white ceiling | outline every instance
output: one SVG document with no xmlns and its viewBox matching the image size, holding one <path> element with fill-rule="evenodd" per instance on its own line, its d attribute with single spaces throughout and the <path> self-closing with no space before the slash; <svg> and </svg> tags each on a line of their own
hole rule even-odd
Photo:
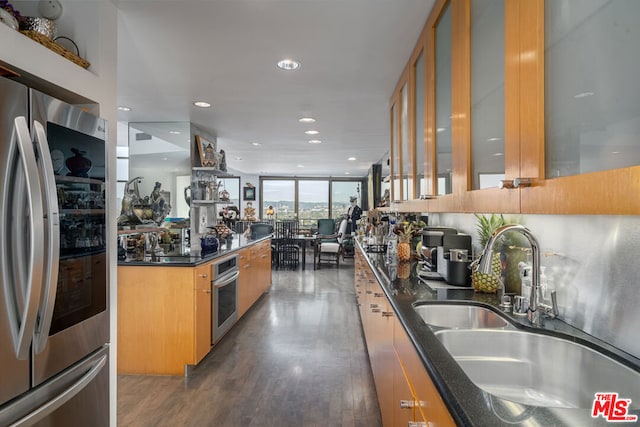
<svg viewBox="0 0 640 427">
<path fill-rule="evenodd" d="M 120 0 L 118 27 L 118 104 L 132 107 L 132 112 L 119 112 L 119 120 L 128 122 L 189 121 L 218 135 L 218 148 L 225 148 L 229 168 L 247 174 L 301 176 L 365 176 L 370 165 L 380 160 L 388 150 L 389 138 L 388 109 L 389 99 L 425 23 L 434 0 L 136 0 Z M 299 70 L 286 72 L 276 69 L 276 62 L 284 58 L 294 58 L 303 64 Z M 318 122 L 308 126 L 297 121 L 301 116 L 313 116 Z M 211 102 L 212 108 L 202 109 L 192 105 L 197 99 Z M 313 138 L 304 134 L 307 129 L 316 129 L 321 133 Z M 323 144 L 313 145 L 306 141 L 316 138 Z"/>
</svg>

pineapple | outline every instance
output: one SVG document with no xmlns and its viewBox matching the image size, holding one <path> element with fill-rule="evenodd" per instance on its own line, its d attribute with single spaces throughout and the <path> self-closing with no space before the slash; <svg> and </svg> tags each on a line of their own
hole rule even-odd
<svg viewBox="0 0 640 427">
<path fill-rule="evenodd" d="M 522 241 L 521 236 L 510 233 L 506 233 L 494 247 L 494 253 L 491 262 L 493 275 L 485 275 L 477 272 L 475 268 L 472 273 L 472 281 L 474 288 L 480 292 L 496 292 L 500 285 L 501 279 L 504 275 L 504 284 L 507 291 L 516 293 L 520 293 L 519 272 L 517 268 L 518 262 L 526 258 L 526 254 L 521 247 Z M 507 224 L 503 216 L 493 214 L 489 217 L 476 214 L 478 235 L 481 245 L 484 247 L 491 236 L 497 229 Z M 501 253 L 504 260 L 502 263 Z"/>
<path fill-rule="evenodd" d="M 411 271 L 410 267 L 410 263 L 406 261 L 400 261 L 398 264 L 398 272 L 397 274 L 399 279 L 405 279 L 409 278 Z"/>
<path fill-rule="evenodd" d="M 500 283 L 501 262 L 499 253 L 494 253 L 491 262 L 492 274 L 481 273 L 477 269 L 477 264 L 472 271 L 472 286 L 476 291 L 484 293 L 495 293 L 499 289 L 501 282 Z"/>
<path fill-rule="evenodd" d="M 413 228 L 413 224 L 409 223 L 407 224 L 402 224 L 395 227 L 394 231 L 398 236 L 398 259 L 401 261 L 409 261 L 411 258 L 411 240 L 417 230 Z"/>
</svg>

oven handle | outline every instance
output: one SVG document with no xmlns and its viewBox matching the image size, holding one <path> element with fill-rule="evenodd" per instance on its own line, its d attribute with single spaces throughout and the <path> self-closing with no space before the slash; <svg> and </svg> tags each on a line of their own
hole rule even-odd
<svg viewBox="0 0 640 427">
<path fill-rule="evenodd" d="M 213 284 L 215 288 L 218 288 L 223 287 L 229 284 L 234 281 L 239 277 L 240 272 L 238 269 L 237 271 L 230 276 L 230 277 L 223 280 L 219 282 L 214 281 Z"/>
</svg>

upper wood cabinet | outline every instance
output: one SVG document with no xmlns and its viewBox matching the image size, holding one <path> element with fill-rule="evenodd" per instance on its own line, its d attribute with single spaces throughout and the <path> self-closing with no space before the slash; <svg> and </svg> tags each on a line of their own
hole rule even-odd
<svg viewBox="0 0 640 427">
<path fill-rule="evenodd" d="M 640 91 L 634 81 L 640 70 L 640 61 L 629 53 L 640 40 L 640 35 L 633 24 L 640 16 L 640 3 L 617 1 L 497 0 L 493 1 L 437 0 L 407 66 L 410 76 L 401 78 L 393 99 L 400 100 L 403 86 L 409 80 L 410 106 L 409 124 L 414 146 L 414 190 L 407 193 L 409 200 L 401 209 L 418 211 L 574 214 L 640 214 L 640 199 L 633 196 L 640 188 Z M 418 108 L 416 52 L 422 52 L 424 63 L 424 132 L 420 139 Z M 509 186 L 514 181 L 530 179 L 532 186 L 500 189 L 495 185 L 502 179 Z M 446 35 L 450 32 L 450 71 L 446 71 Z M 417 201 L 420 194 L 440 195 L 435 200 Z M 417 145 L 421 145 L 425 156 L 420 160 Z M 420 188 L 420 182 L 424 182 L 425 193 Z M 450 161 L 446 156 L 450 144 Z"/>
</svg>

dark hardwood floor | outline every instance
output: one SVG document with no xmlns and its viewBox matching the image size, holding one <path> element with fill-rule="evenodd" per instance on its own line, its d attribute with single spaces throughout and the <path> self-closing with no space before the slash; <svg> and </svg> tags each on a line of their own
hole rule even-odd
<svg viewBox="0 0 640 427">
<path fill-rule="evenodd" d="M 381 426 L 380 413 L 365 347 L 353 287 L 353 260 L 346 260 L 338 269 L 334 266 L 324 266 L 318 270 L 273 271 L 271 292 L 265 294 L 187 377 L 118 376 L 118 426 L 239 426 L 281 427 L 292 426 Z"/>
</svg>

